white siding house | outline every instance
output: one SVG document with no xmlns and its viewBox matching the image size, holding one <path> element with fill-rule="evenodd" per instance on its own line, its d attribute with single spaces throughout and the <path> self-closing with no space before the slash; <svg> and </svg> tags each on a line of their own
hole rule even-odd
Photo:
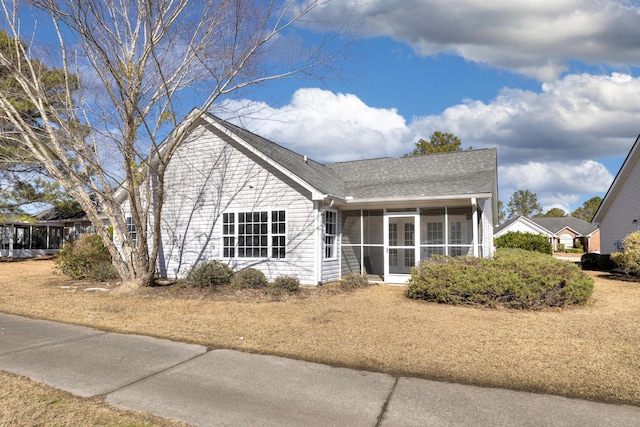
<svg viewBox="0 0 640 427">
<path fill-rule="evenodd" d="M 608 254 L 621 250 L 621 244 L 625 237 L 631 233 L 640 230 L 640 150 L 639 135 L 604 198 L 592 221 L 600 227 L 601 253 Z"/>
<path fill-rule="evenodd" d="M 492 256 L 492 236 L 497 200 L 497 169 L 495 149 L 474 150 L 404 158 L 388 158 L 329 164 L 321 164 L 212 115 L 205 114 L 181 144 L 169 164 L 165 179 L 165 201 L 162 212 L 161 243 L 158 270 L 162 276 L 183 277 L 193 265 L 212 259 L 223 260 L 235 269 L 253 267 L 263 271 L 270 280 L 281 275 L 296 275 L 303 284 L 319 284 L 333 281 L 350 272 L 363 272 L 373 280 L 402 283 L 407 280 L 411 266 L 433 254 Z"/>
</svg>

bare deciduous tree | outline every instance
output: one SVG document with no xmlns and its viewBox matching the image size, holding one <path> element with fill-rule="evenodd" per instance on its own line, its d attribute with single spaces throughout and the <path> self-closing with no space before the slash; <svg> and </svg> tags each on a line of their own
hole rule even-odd
<svg viewBox="0 0 640 427">
<path fill-rule="evenodd" d="M 119 273 L 124 280 L 146 285 L 153 280 L 160 243 L 161 210 L 165 196 L 164 176 L 168 164 L 184 136 L 203 113 L 242 89 L 271 80 L 303 75 L 317 77 L 325 74 L 343 48 L 336 33 L 327 34 L 313 45 L 304 45 L 296 35 L 297 24 L 318 6 L 318 1 L 168 0 L 32 0 L 25 3 L 2 0 L 4 25 L 11 39 L 12 49 L 0 51 L 0 66 L 15 79 L 19 94 L 38 110 L 37 124 L 24 120 L 8 92 L 0 92 L 0 112 L 3 122 L 11 124 L 13 143 L 21 146 L 78 201 L 109 249 Z M 42 83 L 44 76 L 40 66 L 46 59 L 63 72 L 61 89 L 51 94 Z M 127 207 L 138 243 L 130 235 L 122 205 Z M 103 226 L 103 214 L 113 227 L 115 242 L 111 240 Z M 39 36 L 57 37 L 54 46 L 43 44 Z M 52 28 L 43 35 L 39 28 Z M 187 115 L 184 108 L 196 107 Z"/>
</svg>

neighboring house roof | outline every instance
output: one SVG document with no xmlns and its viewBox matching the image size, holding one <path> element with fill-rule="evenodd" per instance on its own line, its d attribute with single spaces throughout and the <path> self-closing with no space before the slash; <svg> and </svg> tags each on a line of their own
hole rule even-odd
<svg viewBox="0 0 640 427">
<path fill-rule="evenodd" d="M 35 215 L 36 221 L 57 221 L 61 222 L 63 221 L 82 220 L 80 219 L 86 220 L 86 216 L 83 210 L 77 213 L 68 213 L 56 207 L 53 207 L 46 210 Z"/>
<path fill-rule="evenodd" d="M 510 229 L 518 224 L 522 224 L 533 232 L 534 232 L 551 237 L 555 234 L 554 233 L 530 220 L 532 219 L 522 216 L 513 218 L 504 223 L 497 227 L 494 231 L 494 236 L 499 236 L 510 231 Z"/>
<path fill-rule="evenodd" d="M 328 195 L 345 199 L 376 199 L 460 196 L 465 195 L 471 198 L 475 195 L 497 193 L 497 149 L 472 150 L 397 158 L 381 158 L 337 163 L 325 165 L 314 161 L 240 127 L 207 113 L 207 117 L 234 134 L 258 151 L 320 192 Z"/>
<path fill-rule="evenodd" d="M 557 234 L 568 227 L 580 236 L 587 236 L 595 232 L 598 228 L 594 225 L 581 219 L 569 216 L 564 217 L 559 217 L 531 218 L 532 221 L 548 230 L 554 234 Z"/>
<path fill-rule="evenodd" d="M 593 218 L 591 223 L 601 223 L 617 195 L 622 188 L 624 183 L 627 179 L 640 160 L 640 134 L 635 141 L 621 168 L 614 179 Z"/>
<path fill-rule="evenodd" d="M 592 224 L 577 218 L 568 216 L 564 217 L 530 218 L 521 216 L 516 218 L 513 218 L 497 227 L 494 232 L 494 235 L 500 235 L 502 231 L 507 231 L 514 223 L 518 222 L 524 224 L 533 230 L 551 236 L 556 236 L 562 231 L 568 228 L 572 230 L 579 236 L 589 236 L 599 229 Z"/>
</svg>

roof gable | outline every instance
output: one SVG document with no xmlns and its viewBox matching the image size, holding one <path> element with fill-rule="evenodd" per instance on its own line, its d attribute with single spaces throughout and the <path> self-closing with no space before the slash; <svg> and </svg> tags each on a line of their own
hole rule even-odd
<svg viewBox="0 0 640 427">
<path fill-rule="evenodd" d="M 541 234 L 550 237 L 554 235 L 554 233 L 543 227 L 539 225 L 531 219 L 523 216 L 519 216 L 519 217 L 511 219 L 505 223 L 496 228 L 494 232 L 494 236 L 498 236 L 510 232 L 512 228 L 516 228 L 522 226 L 532 231 L 530 232 Z M 517 232 L 521 230 L 513 230 Z"/>
<path fill-rule="evenodd" d="M 265 160 L 269 161 L 284 172 L 288 172 L 301 181 L 311 190 L 315 190 L 320 193 L 340 197 L 344 195 L 344 186 L 342 180 L 331 170 L 324 165 L 307 158 L 267 139 L 259 136 L 245 129 L 207 113 L 206 117 L 223 129 L 237 136 L 236 141 L 247 145 L 256 150 L 264 156 Z"/>
</svg>

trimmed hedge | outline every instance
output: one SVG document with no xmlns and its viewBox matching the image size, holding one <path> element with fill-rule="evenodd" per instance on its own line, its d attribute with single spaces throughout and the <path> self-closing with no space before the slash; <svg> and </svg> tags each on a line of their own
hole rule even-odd
<svg viewBox="0 0 640 427">
<path fill-rule="evenodd" d="M 469 257 L 458 257 L 454 258 L 443 256 L 424 261 L 412 269 L 406 293 L 407 298 L 419 299 L 441 303 L 527 309 L 540 309 L 548 307 L 563 307 L 576 304 L 585 304 L 591 296 L 594 284 L 593 279 L 587 276 L 574 264 L 544 255 L 519 249 L 499 249 L 493 259 L 488 259 Z"/>
<path fill-rule="evenodd" d="M 518 232 L 508 232 L 494 239 L 494 245 L 498 248 L 516 248 L 534 252 L 538 252 L 551 255 L 553 252 L 552 246 L 547 237 L 537 234 Z"/>
</svg>

